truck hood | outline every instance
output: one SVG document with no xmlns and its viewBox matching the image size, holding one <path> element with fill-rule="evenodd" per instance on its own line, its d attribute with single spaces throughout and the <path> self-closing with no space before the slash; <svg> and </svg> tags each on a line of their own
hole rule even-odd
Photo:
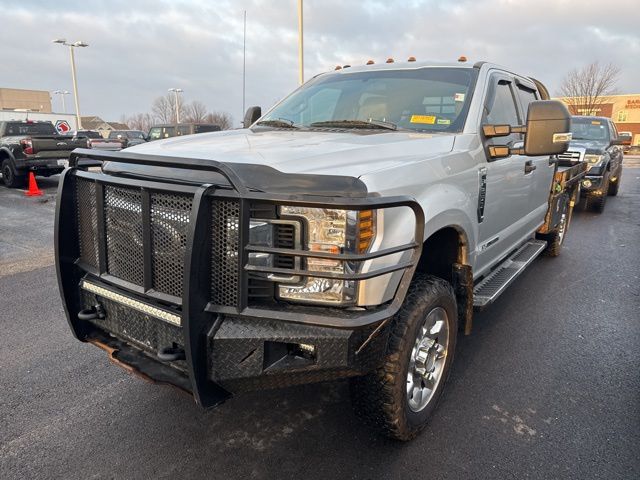
<svg viewBox="0 0 640 480">
<path fill-rule="evenodd" d="M 605 141 L 599 140 L 572 140 L 569 145 L 568 151 L 574 148 L 584 148 L 587 154 L 603 154 L 609 145 L 609 143 Z"/>
<path fill-rule="evenodd" d="M 265 165 L 286 173 L 336 175 L 356 177 L 375 171 L 389 169 L 399 165 L 417 161 L 451 151 L 453 147 L 454 134 L 430 134 L 386 131 L 374 132 L 260 130 L 243 129 L 230 131 L 206 133 L 155 141 L 127 148 L 126 152 L 181 158 L 209 159 L 221 162 Z M 143 173 L 142 169 L 149 167 L 136 166 L 137 173 Z"/>
</svg>

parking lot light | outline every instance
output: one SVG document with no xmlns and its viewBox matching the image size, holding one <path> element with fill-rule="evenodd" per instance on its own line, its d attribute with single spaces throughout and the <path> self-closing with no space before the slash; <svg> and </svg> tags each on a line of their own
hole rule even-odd
<svg viewBox="0 0 640 480">
<path fill-rule="evenodd" d="M 178 94 L 183 92 L 184 91 L 180 88 L 169 88 L 168 91 L 170 92 L 174 92 L 175 96 L 175 103 L 176 123 L 178 124 L 180 123 L 179 112 L 179 98 Z"/>
<path fill-rule="evenodd" d="M 61 95 L 63 113 L 68 113 L 66 112 L 65 95 L 71 94 L 70 93 L 70 92 L 65 90 L 58 90 L 51 92 L 55 95 Z"/>
<path fill-rule="evenodd" d="M 90 46 L 85 42 L 81 41 L 77 41 L 73 43 L 68 43 L 66 39 L 62 38 L 53 40 L 53 43 L 64 45 L 69 47 L 72 76 L 74 95 L 74 99 L 76 114 L 76 121 L 78 130 L 82 129 L 78 95 L 76 72 L 75 63 L 74 52 L 74 48 L 80 48 Z"/>
</svg>

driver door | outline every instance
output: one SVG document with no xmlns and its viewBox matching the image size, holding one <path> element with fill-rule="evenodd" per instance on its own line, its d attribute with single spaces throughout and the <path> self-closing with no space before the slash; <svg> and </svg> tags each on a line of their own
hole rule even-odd
<svg viewBox="0 0 640 480">
<path fill-rule="evenodd" d="M 499 137 L 485 140 L 485 151 L 486 161 L 480 164 L 479 179 L 481 197 L 484 189 L 484 202 L 479 198 L 479 204 L 484 204 L 484 208 L 478 210 L 479 236 L 477 256 L 477 270 L 481 271 L 494 265 L 515 248 L 529 235 L 530 216 L 532 208 L 530 204 L 530 195 L 533 184 L 533 177 L 528 168 L 528 157 L 521 155 L 514 155 L 504 158 L 491 159 L 488 155 L 488 147 L 492 145 L 507 145 L 512 148 L 523 141 L 522 134 L 512 134 L 505 137 Z M 522 125 L 524 121 L 519 114 L 516 104 L 515 79 L 504 72 L 492 73 L 489 79 L 489 84 L 484 102 L 484 112 L 481 124 L 497 124 Z"/>
</svg>

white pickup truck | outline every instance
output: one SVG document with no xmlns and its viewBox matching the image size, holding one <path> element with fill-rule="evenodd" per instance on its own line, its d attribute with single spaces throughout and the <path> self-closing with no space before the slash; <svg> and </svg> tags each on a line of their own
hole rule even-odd
<svg viewBox="0 0 640 480">
<path fill-rule="evenodd" d="M 56 222 L 56 259 L 60 290 L 70 326 L 76 337 L 106 350 L 113 361 L 142 376 L 187 390 L 203 408 L 214 406 L 238 392 L 349 377 L 356 413 L 385 435 L 404 440 L 414 437 L 425 425 L 442 392 L 452 364 L 458 331 L 471 332 L 473 309 L 487 307 L 541 252 L 558 255 L 586 167 L 580 161 L 560 168 L 555 155 L 564 152 L 570 139 L 570 115 L 562 103 L 551 101 L 541 82 L 486 62 L 473 65 L 407 62 L 344 68 L 316 76 L 262 116 L 256 106 L 248 110 L 244 129 L 162 140 L 111 153 L 76 149 L 60 184 Z M 103 160 L 102 172 L 82 171 L 76 161 Z"/>
</svg>

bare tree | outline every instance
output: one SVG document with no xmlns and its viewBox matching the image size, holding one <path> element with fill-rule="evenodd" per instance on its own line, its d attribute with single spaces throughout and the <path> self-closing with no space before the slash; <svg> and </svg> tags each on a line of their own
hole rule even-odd
<svg viewBox="0 0 640 480">
<path fill-rule="evenodd" d="M 159 123 L 177 123 L 176 114 L 176 108 L 175 103 L 176 99 L 174 93 L 169 93 L 166 95 L 155 99 L 152 106 L 152 114 Z M 185 110 L 184 105 L 181 101 L 179 104 L 180 114 L 180 119 L 184 118 Z"/>
<path fill-rule="evenodd" d="M 140 130 L 144 132 L 148 132 L 148 131 L 155 122 L 153 116 L 148 113 L 137 113 L 127 118 L 126 122 L 130 127 L 132 129 L 136 130 Z"/>
<path fill-rule="evenodd" d="M 226 130 L 232 128 L 233 122 L 233 118 L 229 113 L 225 112 L 211 112 L 206 115 L 205 120 L 208 123 L 212 123 L 218 125 L 222 130 Z"/>
<path fill-rule="evenodd" d="M 611 102 L 609 96 L 613 94 L 616 83 L 620 74 L 620 69 L 613 64 L 600 65 L 597 61 L 579 69 L 573 69 L 567 74 L 562 83 L 560 89 L 560 94 L 573 115 L 596 115 L 600 110 L 601 105 Z"/>
<path fill-rule="evenodd" d="M 184 117 L 186 122 L 198 123 L 205 122 L 206 117 L 208 112 L 206 107 L 203 102 L 195 100 L 192 102 L 184 106 Z"/>
</svg>

